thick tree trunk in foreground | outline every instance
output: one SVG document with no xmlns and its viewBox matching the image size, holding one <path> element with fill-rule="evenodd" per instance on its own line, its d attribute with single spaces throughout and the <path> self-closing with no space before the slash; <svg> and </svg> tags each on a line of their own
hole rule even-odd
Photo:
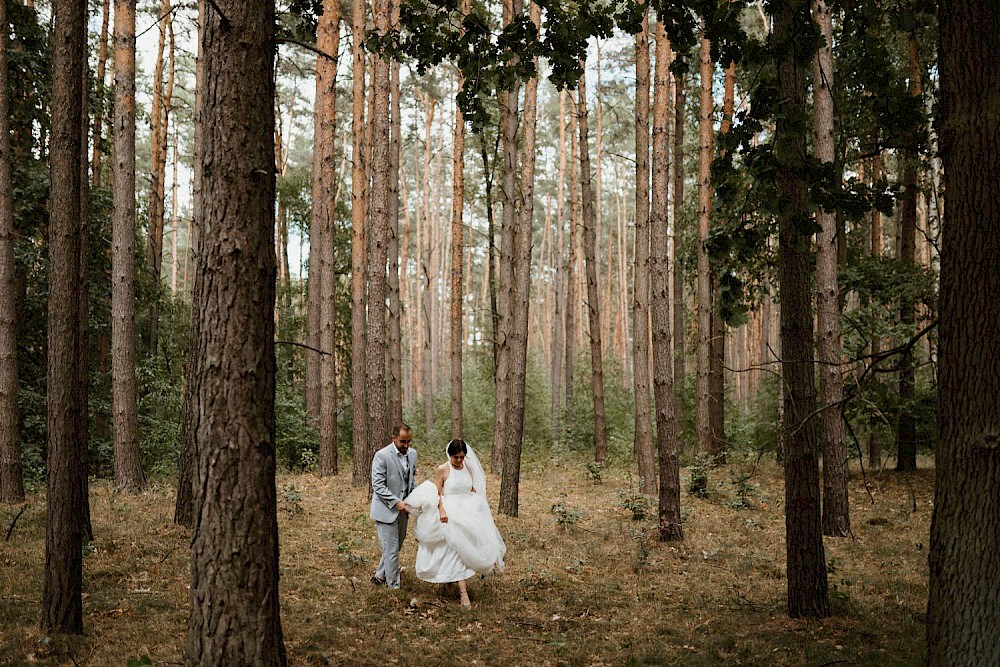
<svg viewBox="0 0 1000 667">
<path fill-rule="evenodd" d="M 313 179 L 313 217 L 319 221 L 319 244 L 311 247 L 313 261 L 311 265 L 318 269 L 320 291 L 319 346 L 326 354 L 321 355 L 320 368 L 319 424 L 320 438 L 318 469 L 320 475 L 333 475 L 338 473 L 337 408 L 337 378 L 335 326 L 336 318 L 336 287 L 334 237 L 335 184 L 336 84 L 337 59 L 339 48 L 339 1 L 325 0 L 317 30 L 317 46 L 325 55 L 317 55 L 316 101 Z"/>
<path fill-rule="evenodd" d="M 984 165 L 995 163 L 1000 109 L 1000 72 L 995 65 L 1000 46 L 1000 6 L 988 0 L 944 0 L 939 4 L 941 105 L 939 121 L 946 193 L 941 264 L 938 435 L 936 447 L 935 499 L 930 541 L 930 579 L 927 621 L 928 665 L 937 666 L 1000 664 L 1000 528 L 1000 405 L 996 398 L 1000 393 L 1000 339 L 996 332 L 1000 307 L 1000 180 L 983 177 Z"/>
<path fill-rule="evenodd" d="M 371 461 L 368 455 L 368 432 L 366 402 L 366 281 L 365 277 L 366 257 L 366 232 L 368 187 L 366 146 L 364 129 L 365 123 L 365 53 L 363 42 L 365 31 L 365 0 L 354 0 L 352 26 L 353 86 L 352 117 L 352 222 L 351 245 L 352 272 L 351 357 L 351 382 L 353 467 L 352 482 L 355 487 L 369 485 Z"/>
<path fill-rule="evenodd" d="M 138 435 L 135 330 L 135 37 L 135 0 L 116 0 L 114 31 L 114 83 L 115 89 L 113 175 L 114 212 L 112 243 L 112 401 L 115 465 L 115 490 L 131 493 L 142 491 L 147 486 L 141 465 Z"/>
<path fill-rule="evenodd" d="M 786 535 L 788 610 L 791 617 L 825 617 L 830 615 L 827 586 L 827 576 L 820 517 L 820 489 L 814 411 L 816 401 L 813 365 L 813 321 L 810 292 L 813 261 L 809 251 L 811 227 L 808 211 L 809 197 L 805 176 L 807 160 L 805 126 L 797 120 L 806 118 L 806 79 L 802 55 L 796 52 L 795 38 L 807 29 L 811 21 L 808 1 L 790 0 L 775 13 L 776 64 L 782 102 L 778 106 L 774 151 L 778 162 L 777 180 L 779 201 L 779 265 L 781 304 L 781 345 L 784 400 Z"/>
<path fill-rule="evenodd" d="M 14 232 L 9 108 L 7 74 L 7 31 L 0 35 L 0 503 L 16 503 L 24 500 L 24 491 L 19 430 L 17 344 L 17 297 L 14 254 Z M 0 26 L 7 26 L 7 0 L 0 0 Z"/>
<path fill-rule="evenodd" d="M 584 252 L 586 265 L 587 301 L 591 359 L 591 385 L 595 425 L 595 461 L 602 463 L 606 460 L 608 447 L 605 417 L 603 364 L 599 291 L 597 280 L 596 238 L 597 234 L 593 197 L 591 186 L 585 73 L 578 81 L 578 116 L 580 143 L 580 162 Z"/>
<path fill-rule="evenodd" d="M 650 212 L 649 187 L 650 176 L 649 153 L 650 58 L 649 53 L 649 24 L 648 10 L 642 21 L 642 31 L 636 35 L 636 95 L 635 108 L 636 130 L 636 154 L 634 288 L 632 309 L 633 331 L 633 380 L 635 400 L 635 424 L 634 449 L 638 464 L 640 490 L 643 494 L 654 495 L 658 489 L 650 410 L 649 342 L 650 246 L 649 216 Z"/>
<path fill-rule="evenodd" d="M 511 90 L 501 92 L 500 108 L 501 150 L 501 178 L 503 202 L 501 226 L 500 266 L 498 287 L 500 324 L 498 335 L 498 355 L 496 373 L 496 397 L 494 419 L 495 431 L 491 458 L 495 468 L 501 466 L 501 486 L 499 510 L 511 517 L 518 514 L 521 432 L 524 414 L 516 415 L 515 385 L 518 381 L 516 365 L 521 354 L 517 316 L 519 257 L 519 241 L 523 222 L 518 210 L 520 199 L 517 189 L 517 161 L 520 83 L 516 81 Z M 523 6 L 521 0 L 503 0 L 503 25 L 507 26 L 522 14 Z"/>
<path fill-rule="evenodd" d="M 817 235 L 817 349 L 819 376 L 820 405 L 824 408 L 819 417 L 818 430 L 823 458 L 823 490 L 822 511 L 823 535 L 846 536 L 850 534 L 848 487 L 848 455 L 845 443 L 845 428 L 842 416 L 843 382 L 841 369 L 840 312 L 837 274 L 838 248 L 837 220 L 835 212 L 817 208 L 817 221 L 820 229 Z M 824 39 L 813 60 L 814 120 L 814 151 L 817 159 L 825 163 L 834 162 L 834 112 L 832 88 L 834 82 L 831 11 L 824 0 L 816 0 L 813 7 L 814 16 Z"/>
<path fill-rule="evenodd" d="M 46 560 L 44 574 L 41 628 L 46 632 L 82 633 L 82 578 L 83 488 L 81 472 L 83 454 L 78 425 L 86 415 L 79 392 L 81 348 L 78 308 L 66 306 L 80 302 L 81 188 L 83 78 L 86 36 L 86 3 L 81 0 L 64 0 L 53 4 L 54 27 L 53 31 L 52 128 L 49 158 L 51 185 L 49 243 L 50 261 L 48 325 L 47 419 L 47 486 Z"/>
<path fill-rule="evenodd" d="M 90 393 L 90 346 L 89 342 L 90 298 L 88 281 L 90 232 L 89 228 L 90 166 L 88 149 L 90 122 L 88 110 L 89 106 L 88 51 L 87 33 L 84 35 L 84 62 L 81 72 L 81 109 L 80 130 L 81 134 L 80 175 L 80 208 L 79 212 L 80 228 L 79 276 L 80 282 L 79 299 L 77 303 L 80 338 L 78 380 L 79 402 L 81 413 L 77 426 L 77 436 L 82 454 L 80 471 L 81 481 L 81 517 L 84 539 L 92 541 L 94 537 L 90 512 L 89 493 L 90 449 L 89 399 Z"/>
<path fill-rule="evenodd" d="M 668 67 L 672 56 L 663 23 L 658 20 L 655 33 L 655 54 L 653 120 L 652 203 L 650 225 L 651 249 L 650 268 L 653 352 L 653 388 L 656 420 L 659 481 L 658 514 L 658 538 L 662 541 L 683 540 L 683 532 L 680 505 L 679 463 L 677 456 L 677 427 L 672 375 L 668 250 L 668 183 L 670 178 L 668 125 L 669 115 L 669 86 Z"/>
<path fill-rule="evenodd" d="M 199 20 L 203 67 L 198 107 L 203 125 L 195 163 L 201 190 L 196 202 L 201 238 L 197 260 L 198 339 L 191 351 L 196 395 L 197 429 L 195 433 L 196 485 L 196 526 L 191 545 L 192 574 L 185 664 L 190 665 L 248 664 L 286 665 L 279 611 L 275 467 L 275 385 L 274 318 L 276 267 L 274 232 L 275 167 L 274 156 L 274 6 L 272 0 L 214 0 Z"/>
</svg>

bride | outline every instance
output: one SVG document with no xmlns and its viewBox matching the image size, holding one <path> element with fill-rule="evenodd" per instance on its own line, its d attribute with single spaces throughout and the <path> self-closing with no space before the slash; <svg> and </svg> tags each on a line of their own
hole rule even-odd
<svg viewBox="0 0 1000 667">
<path fill-rule="evenodd" d="M 418 542 L 415 571 L 419 578 L 430 583 L 458 583 L 462 607 L 471 607 L 465 580 L 477 573 L 483 574 L 495 569 L 503 571 L 506 547 L 494 522 L 486 497 L 486 478 L 482 467 L 471 446 L 459 439 L 454 439 L 447 446 L 448 461 L 437 468 L 433 482 L 429 480 L 422 483 L 405 500 L 411 515 L 415 515 L 414 534 Z"/>
</svg>

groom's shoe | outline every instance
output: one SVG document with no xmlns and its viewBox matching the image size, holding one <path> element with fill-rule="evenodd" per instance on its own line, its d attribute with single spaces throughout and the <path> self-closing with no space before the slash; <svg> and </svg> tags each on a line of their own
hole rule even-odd
<svg viewBox="0 0 1000 667">
<path fill-rule="evenodd" d="M 378 578 L 378 577 L 373 575 L 371 578 L 371 583 L 375 586 L 385 586 L 387 582 L 383 579 Z"/>
</svg>

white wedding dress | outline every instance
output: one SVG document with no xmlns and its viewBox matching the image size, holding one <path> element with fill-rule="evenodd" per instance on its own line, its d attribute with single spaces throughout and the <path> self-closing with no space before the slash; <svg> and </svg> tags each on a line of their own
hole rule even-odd
<svg viewBox="0 0 1000 667">
<path fill-rule="evenodd" d="M 439 516 L 437 486 L 431 481 L 422 482 L 405 500 L 415 521 L 411 523 L 418 545 L 415 566 L 416 575 L 422 580 L 432 583 L 445 583 L 465 580 L 477 573 L 483 574 L 495 569 L 503 571 L 506 547 L 493 519 L 485 494 L 485 478 L 471 451 L 462 469 L 451 468 L 444 485 L 443 506 L 448 518 L 448 523 L 442 523 Z"/>
</svg>

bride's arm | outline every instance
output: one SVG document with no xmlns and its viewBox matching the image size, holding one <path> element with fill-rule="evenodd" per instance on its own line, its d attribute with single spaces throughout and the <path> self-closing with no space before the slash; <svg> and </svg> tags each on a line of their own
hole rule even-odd
<svg viewBox="0 0 1000 667">
<path fill-rule="evenodd" d="M 434 482 L 437 488 L 438 494 L 438 508 L 440 521 L 443 523 L 448 523 L 448 518 L 442 502 L 443 490 L 444 483 L 447 478 L 449 472 L 446 465 L 438 466 L 435 476 Z"/>
</svg>

